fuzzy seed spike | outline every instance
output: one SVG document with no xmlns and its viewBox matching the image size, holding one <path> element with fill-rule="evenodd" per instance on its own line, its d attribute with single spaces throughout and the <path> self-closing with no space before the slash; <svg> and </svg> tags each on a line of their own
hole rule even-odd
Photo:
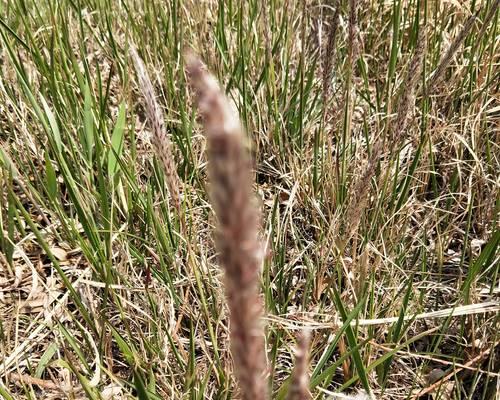
<svg viewBox="0 0 500 400">
<path fill-rule="evenodd" d="M 265 380 L 265 360 L 264 331 L 261 320 L 261 303 L 258 291 L 260 269 L 262 262 L 261 245 L 258 238 L 259 214 L 255 205 L 252 187 L 253 179 L 250 156 L 244 144 L 244 133 L 234 108 L 223 93 L 214 77 L 208 73 L 202 62 L 190 52 L 186 56 L 186 68 L 190 83 L 197 95 L 197 102 L 208 144 L 209 174 L 212 186 L 211 191 L 213 207 L 218 218 L 218 230 L 216 238 L 220 261 L 225 273 L 225 286 L 230 315 L 230 328 L 231 348 L 235 372 L 244 400 L 263 400 L 267 398 L 267 384 Z"/>
<path fill-rule="evenodd" d="M 172 153 L 172 145 L 168 137 L 161 109 L 156 99 L 153 87 L 143 62 L 139 56 L 134 46 L 131 46 L 129 51 L 134 64 L 139 82 L 139 86 L 142 96 L 148 121 L 151 127 L 153 134 L 153 144 L 163 166 L 170 195 L 175 208 L 180 214 L 180 195 L 179 191 L 180 183 Z"/>
</svg>

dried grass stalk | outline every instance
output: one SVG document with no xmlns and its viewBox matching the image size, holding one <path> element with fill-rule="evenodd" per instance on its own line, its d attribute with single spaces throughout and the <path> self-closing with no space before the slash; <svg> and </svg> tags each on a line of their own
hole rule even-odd
<svg viewBox="0 0 500 400">
<path fill-rule="evenodd" d="M 262 11 L 263 23 L 265 43 L 266 59 L 266 63 L 270 64 L 272 60 L 272 42 L 270 30 L 270 22 L 268 12 L 268 4 L 264 2 L 263 4 L 262 2 Z"/>
<path fill-rule="evenodd" d="M 356 63 L 359 56 L 360 49 L 358 36 L 359 36 L 358 20 L 357 15 L 358 9 L 358 4 L 357 0 L 349 0 L 349 10 L 348 33 L 348 52 L 350 64 L 351 71 L 353 71 Z"/>
<path fill-rule="evenodd" d="M 188 77 L 192 87 L 196 90 L 198 107 L 201 115 L 208 144 L 209 172 L 212 188 L 212 201 L 218 220 L 219 227 L 216 239 L 221 264 L 225 272 L 226 293 L 230 312 L 230 328 L 231 348 L 235 371 L 241 390 L 242 398 L 259 400 L 267 398 L 267 384 L 264 376 L 266 367 L 265 360 L 264 331 L 261 319 L 262 309 L 258 291 L 260 269 L 262 261 L 262 249 L 258 237 L 259 214 L 254 199 L 252 187 L 253 178 L 251 166 L 251 159 L 245 146 L 245 138 L 237 113 L 222 92 L 215 78 L 207 72 L 202 62 L 191 54 L 186 54 L 186 60 Z"/>
<path fill-rule="evenodd" d="M 451 44 L 444 55 L 440 59 L 438 66 L 432 75 L 427 85 L 427 94 L 431 94 L 440 82 L 446 69 L 449 65 L 455 54 L 462 43 L 470 32 L 473 27 L 475 22 L 482 11 L 482 8 L 472 15 L 468 17 L 461 30 L 455 39 Z M 483 21 L 483 25 L 481 30 L 476 38 L 476 42 L 473 53 L 477 51 L 477 46 L 481 43 L 481 39 L 485 32 L 489 24 L 495 15 L 500 5 L 500 0 L 495 0 L 491 6 Z"/>
<path fill-rule="evenodd" d="M 451 44 L 444 55 L 440 59 L 438 66 L 434 72 L 427 86 L 427 92 L 432 94 L 432 92 L 440 81 L 444 72 L 453 58 L 458 49 L 467 36 L 471 30 L 473 26 L 476 19 L 476 15 L 472 14 L 466 21 L 462 29 L 458 35 L 455 39 Z M 498 7 L 498 0 L 497 5 Z"/>
<path fill-rule="evenodd" d="M 421 30 L 413 57 L 412 57 L 404 85 L 403 91 L 401 95 L 401 99 L 396 110 L 396 120 L 391 126 L 390 132 L 391 142 L 391 151 L 400 146 L 405 136 L 406 130 L 413 114 L 412 110 L 415 103 L 415 94 L 418 81 L 420 80 L 422 71 L 424 58 L 426 50 L 427 34 L 425 27 L 421 29 Z"/>
<path fill-rule="evenodd" d="M 161 109 L 156 100 L 153 87 L 142 60 L 139 56 L 134 46 L 131 46 L 130 52 L 136 71 L 139 81 L 139 88 L 141 92 L 148 121 L 153 133 L 153 143 L 157 154 L 160 159 L 163 166 L 170 195 L 174 206 L 180 214 L 180 193 L 179 195 L 180 180 L 178 176 L 174 159 L 172 153 L 172 146 L 167 134 L 165 125 Z"/>
<path fill-rule="evenodd" d="M 287 398 L 287 400 L 308 400 L 312 398 L 309 388 L 309 377 L 308 373 L 309 363 L 309 355 L 310 333 L 304 330 L 298 336 L 296 353 L 295 358 L 295 364 L 291 379 L 291 382 Z"/>
<path fill-rule="evenodd" d="M 427 39 L 426 32 L 424 26 L 419 36 L 416 49 L 411 61 L 404 85 L 399 104 L 396 111 L 396 119 L 389 129 L 390 135 L 390 143 L 389 147 L 391 151 L 400 146 L 405 136 L 406 131 L 415 99 L 415 89 L 421 74 Z M 368 196 L 371 180 L 375 175 L 377 164 L 381 157 L 384 149 L 384 143 L 383 138 L 379 138 L 374 145 L 366 166 L 361 176 L 355 185 L 347 212 L 346 217 L 346 228 L 343 246 L 354 236 L 357 231 L 361 218 L 363 212 L 366 207 L 368 200 Z"/>
<path fill-rule="evenodd" d="M 482 43 L 482 39 L 489 25 L 496 13 L 500 5 L 500 0 L 495 0 L 495 1 L 491 6 L 489 11 L 483 21 L 483 24 L 481 30 L 477 36 L 475 42 L 474 48 L 472 52 L 472 54 L 476 54 L 478 48 L 481 44 Z"/>
<path fill-rule="evenodd" d="M 333 62 L 335 58 L 336 50 L 336 42 L 339 23 L 340 4 L 339 4 L 338 0 L 335 0 L 334 4 L 335 10 L 331 18 L 330 25 L 329 24 L 327 44 L 323 58 L 322 73 L 322 95 L 324 110 L 325 112 L 330 93 L 333 68 Z"/>
</svg>

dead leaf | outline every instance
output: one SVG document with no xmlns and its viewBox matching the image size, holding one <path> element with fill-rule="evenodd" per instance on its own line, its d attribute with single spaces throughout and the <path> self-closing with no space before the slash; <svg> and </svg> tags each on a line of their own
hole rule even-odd
<svg viewBox="0 0 500 400">
<path fill-rule="evenodd" d="M 67 251 L 59 247 L 52 247 L 51 250 L 52 254 L 60 261 L 64 261 L 67 260 Z"/>
</svg>

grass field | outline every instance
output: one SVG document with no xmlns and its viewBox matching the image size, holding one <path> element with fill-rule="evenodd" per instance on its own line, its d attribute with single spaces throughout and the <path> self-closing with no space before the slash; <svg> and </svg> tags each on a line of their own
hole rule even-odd
<svg viewBox="0 0 500 400">
<path fill-rule="evenodd" d="M 500 99 L 499 0 L 300 0 L 243 1 L 219 0 L 0 0 L 0 399 L 227 399 L 240 397 L 229 340 L 230 327 L 224 277 L 214 235 L 218 222 L 213 205 L 214 172 L 210 173 L 206 139 L 185 69 L 186 48 L 199 55 L 235 104 L 247 137 L 244 147 L 252 156 L 254 191 L 261 217 L 259 236 L 264 257 L 258 283 L 264 310 L 266 373 L 272 399 L 294 398 L 289 392 L 299 331 L 309 332 L 309 387 L 313 398 L 345 398 L 414 399 L 496 399 L 500 390 L 500 354 L 499 193 Z M 151 80 L 173 156 L 159 156 L 143 96 L 144 89 L 130 50 L 135 46 Z M 231 212 L 232 202 L 223 200 L 216 213 Z"/>
</svg>

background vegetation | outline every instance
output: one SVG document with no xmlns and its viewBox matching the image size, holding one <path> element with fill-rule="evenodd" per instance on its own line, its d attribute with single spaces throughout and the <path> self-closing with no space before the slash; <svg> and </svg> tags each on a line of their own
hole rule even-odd
<svg viewBox="0 0 500 400">
<path fill-rule="evenodd" d="M 286 397 L 297 330 L 310 330 L 310 390 L 317 399 L 371 389 L 378 399 L 494 399 L 499 388 L 499 282 L 498 251 L 499 101 L 498 0 L 442 1 L 418 0 L 267 1 L 117 0 L 1 0 L 0 5 L 0 256 L 0 397 L 7 399 L 97 399 L 230 398 L 237 395 L 228 342 L 228 313 L 212 235 L 215 219 L 208 198 L 205 146 L 184 71 L 183 51 L 189 46 L 207 63 L 239 110 L 255 164 L 255 188 L 263 216 L 261 233 L 266 257 L 261 276 L 261 291 L 266 312 L 266 341 L 271 393 L 276 400 Z M 165 119 L 180 180 L 182 217 L 171 201 L 161 163 L 155 157 L 130 51 L 133 42 L 145 63 Z"/>
</svg>

